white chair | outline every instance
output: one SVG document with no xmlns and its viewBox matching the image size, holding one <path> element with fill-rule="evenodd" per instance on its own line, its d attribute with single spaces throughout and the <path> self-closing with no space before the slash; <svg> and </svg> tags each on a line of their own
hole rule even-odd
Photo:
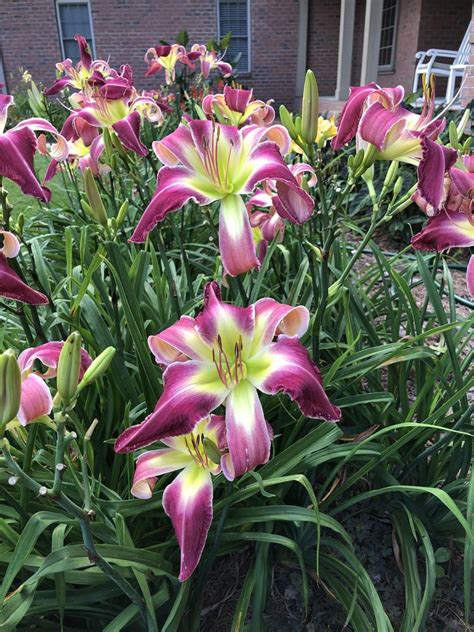
<svg viewBox="0 0 474 632">
<path fill-rule="evenodd" d="M 431 75 L 448 78 L 445 103 L 450 103 L 454 97 L 456 81 L 457 78 L 462 78 L 465 70 L 468 64 L 470 48 L 470 24 L 457 51 L 442 49 L 430 49 L 427 51 L 420 51 L 415 54 L 418 61 L 415 71 L 413 87 L 413 92 L 417 92 L 420 77 L 424 75 L 427 83 L 430 79 Z M 445 60 L 451 60 L 449 63 Z"/>
</svg>

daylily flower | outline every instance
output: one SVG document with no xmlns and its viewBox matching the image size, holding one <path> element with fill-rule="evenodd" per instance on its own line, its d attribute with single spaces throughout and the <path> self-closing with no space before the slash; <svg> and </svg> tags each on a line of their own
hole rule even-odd
<svg viewBox="0 0 474 632">
<path fill-rule="evenodd" d="M 50 133 L 55 137 L 56 142 L 52 145 L 49 153 L 54 160 L 61 161 L 67 157 L 67 143 L 52 124 L 42 118 L 32 118 L 26 119 L 5 132 L 8 110 L 14 102 L 13 96 L 0 94 L 0 176 L 10 179 L 18 185 L 25 194 L 34 196 L 46 202 L 51 199 L 51 191 L 39 183 L 34 171 L 34 155 L 37 148 L 37 139 L 34 132 L 38 131 Z"/>
<path fill-rule="evenodd" d="M 260 100 L 252 100 L 253 90 L 235 89 L 225 85 L 223 94 L 207 94 L 202 101 L 202 108 L 205 114 L 210 118 L 214 118 L 220 123 L 240 127 L 248 123 L 265 126 L 271 125 L 275 118 L 275 112 L 271 105 Z"/>
<path fill-rule="evenodd" d="M 40 292 L 29 287 L 9 265 L 7 259 L 16 257 L 20 250 L 20 243 L 16 237 L 10 232 L 0 230 L 0 243 L 4 241 L 0 250 L 0 295 L 8 298 L 35 305 L 48 304 L 48 298 Z"/>
<path fill-rule="evenodd" d="M 196 55 L 199 60 L 201 65 L 201 73 L 206 80 L 208 78 L 212 70 L 217 69 L 221 72 L 222 76 L 226 78 L 231 76 L 233 71 L 231 64 L 223 61 L 222 60 L 226 52 L 219 58 L 216 51 L 208 50 L 206 46 L 201 44 L 196 44 L 192 46 L 190 55 L 192 60 L 196 59 Z"/>
<path fill-rule="evenodd" d="M 65 125 L 60 133 L 66 138 L 68 147 L 68 155 L 67 160 L 73 167 L 78 166 L 83 173 L 86 168 L 90 168 L 93 174 L 97 175 L 106 169 L 105 165 L 100 165 L 99 161 L 100 157 L 103 152 L 105 147 L 103 138 L 98 129 L 79 116 L 76 116 L 71 119 L 70 124 Z M 44 177 L 44 182 L 48 181 L 56 174 L 60 164 L 58 161 L 52 160 Z"/>
<path fill-rule="evenodd" d="M 421 115 L 411 112 L 400 106 L 404 96 L 403 86 L 392 88 L 382 88 L 375 83 L 370 83 L 365 86 L 351 88 L 349 97 L 343 109 L 338 125 L 338 132 L 332 141 L 332 146 L 336 151 L 355 137 L 357 149 L 364 149 L 371 143 L 376 149 L 375 158 L 381 160 L 398 160 L 416 165 L 422 157 L 421 140 L 425 138 L 435 140 L 445 127 L 445 119 L 437 119 L 433 117 L 435 99 L 426 95 Z"/>
<path fill-rule="evenodd" d="M 86 94 L 90 92 L 93 85 L 105 82 L 106 78 L 117 73 L 104 61 L 100 60 L 92 60 L 88 44 L 85 38 L 80 35 L 75 35 L 74 40 L 78 43 L 80 54 L 80 60 L 75 66 L 69 57 L 56 65 L 58 73 L 64 76 L 57 79 L 50 88 L 46 89 L 44 93 L 47 96 L 56 94 L 68 87 L 73 88 Z"/>
<path fill-rule="evenodd" d="M 246 205 L 249 213 L 250 221 L 251 226 L 258 230 L 257 239 L 259 243 L 259 260 L 263 260 L 268 244 L 276 238 L 281 242 L 284 235 L 285 225 L 284 218 L 280 216 L 277 209 L 273 205 L 273 199 L 276 194 L 276 182 L 269 180 L 264 183 L 262 188 L 257 189 Z M 312 167 L 305 163 L 298 163 L 289 165 L 290 170 L 300 186 L 302 186 L 304 174 L 309 173 L 310 177 L 307 183 L 307 187 L 314 187 L 317 182 L 317 178 Z M 265 208 L 269 211 L 262 211 L 261 208 Z M 254 209 L 258 206 L 258 210 Z"/>
<path fill-rule="evenodd" d="M 258 183 L 271 179 L 276 182 L 276 194 L 273 198 L 273 203 L 282 217 L 299 224 L 306 222 L 314 207 L 314 201 L 298 184 L 282 157 L 289 150 L 289 133 L 281 126 L 261 127 L 252 125 L 239 129 L 205 120 L 191 120 L 182 122 L 175 131 L 161 140 L 153 142 L 153 149 L 164 166 L 158 171 L 156 192 L 140 220 L 131 238 L 131 242 L 143 242 L 158 222 L 163 220 L 169 212 L 181 209 L 191 198 L 202 206 L 220 201 L 220 222 L 219 231 L 220 249 L 225 270 L 231 277 L 259 266 L 255 251 L 251 228 L 242 195 L 250 194 Z"/>
<path fill-rule="evenodd" d="M 195 318 L 184 316 L 175 324 L 149 339 L 149 345 L 158 363 L 166 368 L 164 375 L 164 390 L 153 412 L 143 422 L 124 431 L 116 441 L 115 451 L 128 452 L 168 437 L 192 432 L 198 422 L 221 405 L 225 405 L 226 437 L 230 455 L 225 461 L 225 471 L 228 478 L 240 475 L 267 461 L 270 453 L 271 435 L 257 391 L 273 395 L 282 391 L 297 403 L 303 414 L 309 417 L 335 421 L 340 420 L 340 410 L 330 402 L 323 388 L 319 371 L 298 339 L 308 329 L 309 313 L 305 307 L 285 305 L 267 297 L 246 308 L 221 303 L 219 286 L 213 282 L 206 285 L 203 311 Z"/>
<path fill-rule="evenodd" d="M 219 463 L 221 453 L 226 452 L 226 445 L 224 417 L 213 415 L 198 422 L 193 431 L 188 434 L 164 439 L 161 441 L 168 447 L 142 453 L 138 458 L 131 493 L 142 500 L 151 498 L 158 476 L 175 471 L 182 470 L 178 476 L 165 488 L 163 495 L 163 508 L 172 521 L 181 552 L 179 581 L 184 581 L 192 574 L 200 560 L 206 541 L 213 515 L 213 488 L 211 475 L 218 475 L 222 469 Z M 210 455 L 209 441 L 214 454 Z"/>
<path fill-rule="evenodd" d="M 88 99 L 83 102 L 81 109 L 73 111 L 64 124 L 64 128 L 67 137 L 74 137 L 74 133 L 81 135 L 84 130 L 89 133 L 89 127 L 108 128 L 114 130 L 124 147 L 142 156 L 146 155 L 148 151 L 139 138 L 140 128 L 141 112 L 155 122 L 161 117 L 161 111 L 153 97 L 138 96 L 132 84 L 129 69 L 123 67 L 121 76 L 108 81 L 98 88 Z M 77 119 L 81 119 L 89 125 L 87 127 L 82 123 L 78 126 Z M 72 127 L 75 131 L 70 131 Z"/>
<path fill-rule="evenodd" d="M 18 362 L 22 375 L 22 383 L 20 407 L 17 417 L 20 422 L 24 426 L 40 417 L 50 414 L 53 406 L 53 400 L 45 380 L 56 377 L 59 358 L 64 342 L 49 342 L 34 348 L 29 348 L 22 352 L 18 358 Z M 84 373 L 92 361 L 88 353 L 82 349 L 81 354 L 81 366 L 79 380 L 81 380 Z M 47 372 L 42 373 L 34 370 L 34 365 L 37 360 L 47 368 Z"/>
<path fill-rule="evenodd" d="M 145 75 L 148 76 L 152 75 L 163 69 L 165 70 L 165 79 L 168 86 L 174 82 L 176 73 L 176 64 L 180 62 L 189 67 L 194 69 L 192 62 L 199 58 L 199 53 L 188 54 L 184 46 L 177 44 L 153 47 L 148 49 L 145 55 L 145 62 L 148 63 L 148 69 Z"/>
<path fill-rule="evenodd" d="M 327 119 L 322 116 L 318 116 L 318 130 L 314 142 L 318 147 L 320 149 L 325 147 L 328 141 L 336 136 L 338 132 L 338 129 L 335 122 L 335 117 L 334 115 Z M 297 142 L 293 141 L 291 147 L 291 151 L 300 154 L 304 154 L 302 147 L 304 143 L 302 138 L 299 136 Z M 299 139 L 300 144 L 297 143 Z"/>
</svg>

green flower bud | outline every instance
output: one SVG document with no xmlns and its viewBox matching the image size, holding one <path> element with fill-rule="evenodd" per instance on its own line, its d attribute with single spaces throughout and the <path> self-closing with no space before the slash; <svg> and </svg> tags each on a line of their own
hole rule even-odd
<svg viewBox="0 0 474 632">
<path fill-rule="evenodd" d="M 117 226 L 120 226 L 124 220 L 127 214 L 129 206 L 129 204 L 128 200 L 125 200 L 121 206 L 117 215 L 116 222 L 117 220 Z"/>
<path fill-rule="evenodd" d="M 21 372 L 15 355 L 12 350 L 8 350 L 0 355 L 0 433 L 3 433 L 6 424 L 16 417 L 20 406 L 21 392 Z"/>
<path fill-rule="evenodd" d="M 393 193 L 394 198 L 396 198 L 399 194 L 401 191 L 403 184 L 403 179 L 401 176 L 397 178 L 397 179 L 394 186 Z"/>
<path fill-rule="evenodd" d="M 94 177 L 90 168 L 85 168 L 84 179 L 85 189 L 88 200 L 89 211 L 98 223 L 105 227 L 107 226 L 107 213 L 95 181 Z"/>
<path fill-rule="evenodd" d="M 464 133 L 465 133 L 465 129 L 471 117 L 471 111 L 468 107 L 464 112 L 464 113 L 457 127 L 457 133 L 458 141 L 460 141 Z"/>
<path fill-rule="evenodd" d="M 203 446 L 206 454 L 215 464 L 219 465 L 221 458 L 221 454 L 216 444 L 212 440 L 207 437 L 203 437 Z"/>
<path fill-rule="evenodd" d="M 301 134 L 304 140 L 310 145 L 314 143 L 317 135 L 318 127 L 319 105 L 319 96 L 317 82 L 314 74 L 312 70 L 307 70 L 305 79 L 302 103 L 301 130 Z"/>
<path fill-rule="evenodd" d="M 391 162 L 391 163 L 388 169 L 384 180 L 383 187 L 385 189 L 389 189 L 393 184 L 397 175 L 399 166 L 399 162 L 395 160 Z"/>
<path fill-rule="evenodd" d="M 71 404 L 77 393 L 81 362 L 81 348 L 82 340 L 79 333 L 73 332 L 68 338 L 64 344 L 59 357 L 57 373 L 57 390 L 62 400 L 66 406 Z"/>
<path fill-rule="evenodd" d="M 23 234 L 24 227 L 25 223 L 25 217 L 23 213 L 21 213 L 18 215 L 17 226 L 17 231 L 20 236 Z"/>
<path fill-rule="evenodd" d="M 83 377 L 78 387 L 78 392 L 97 379 L 104 374 L 107 370 L 116 352 L 115 348 L 111 347 L 108 347 L 95 359 L 85 372 Z"/>
<path fill-rule="evenodd" d="M 280 119 L 283 125 L 287 130 L 290 136 L 293 140 L 297 140 L 297 132 L 293 120 L 293 116 L 287 109 L 284 105 L 280 105 L 279 111 Z"/>
<path fill-rule="evenodd" d="M 454 121 L 450 121 L 448 129 L 449 140 L 450 144 L 453 149 L 458 149 L 459 145 L 458 138 L 458 134 L 456 125 Z"/>
</svg>

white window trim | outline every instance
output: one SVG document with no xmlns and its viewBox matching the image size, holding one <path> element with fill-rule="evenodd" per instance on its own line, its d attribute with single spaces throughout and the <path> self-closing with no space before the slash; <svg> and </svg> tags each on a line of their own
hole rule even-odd
<svg viewBox="0 0 474 632">
<path fill-rule="evenodd" d="M 4 83 L 3 87 L 0 87 L 0 94 L 7 94 L 7 84 L 4 67 L 3 56 L 1 50 L 0 51 L 0 84 Z"/>
<path fill-rule="evenodd" d="M 248 63 L 248 68 L 244 70 L 240 70 L 239 73 L 241 75 L 247 75 L 251 74 L 252 67 L 251 42 L 251 34 L 252 30 L 251 25 L 251 0 L 246 0 L 247 4 L 247 41 Z M 216 0 L 217 22 L 217 37 L 219 41 L 227 33 L 221 33 L 220 26 L 220 0 Z"/>
<path fill-rule="evenodd" d="M 382 65 L 378 65 L 378 72 L 383 73 L 389 73 L 395 71 L 395 66 L 398 38 L 399 13 L 400 11 L 400 0 L 396 0 L 395 14 L 394 27 L 394 32 L 392 50 L 392 58 L 390 64 Z M 380 53 L 380 47 L 379 49 L 379 55 Z"/>
<path fill-rule="evenodd" d="M 96 56 L 95 49 L 95 45 L 94 28 L 91 9 L 91 5 L 89 0 L 56 0 L 55 6 L 56 10 L 56 18 L 58 27 L 60 43 L 61 53 L 63 58 L 65 58 L 64 42 L 61 22 L 59 10 L 60 5 L 76 4 L 80 4 L 87 5 L 91 32 L 92 48 L 91 52 L 94 59 Z"/>
</svg>

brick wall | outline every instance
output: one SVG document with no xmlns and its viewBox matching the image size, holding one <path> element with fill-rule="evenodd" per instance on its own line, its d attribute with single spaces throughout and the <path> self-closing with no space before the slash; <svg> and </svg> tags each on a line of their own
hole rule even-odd
<svg viewBox="0 0 474 632">
<path fill-rule="evenodd" d="M 309 0 L 308 33 L 308 46 L 307 65 L 316 73 L 320 95 L 333 95 L 336 87 L 340 12 L 340 2 L 332 0 Z"/>
<path fill-rule="evenodd" d="M 58 30 L 55 14 L 54 4 L 52 0 L 0 0 L 0 44 L 8 89 L 11 89 L 19 80 L 18 68 L 22 66 L 45 83 L 51 82 L 55 76 L 55 63 L 61 59 Z"/>
</svg>

